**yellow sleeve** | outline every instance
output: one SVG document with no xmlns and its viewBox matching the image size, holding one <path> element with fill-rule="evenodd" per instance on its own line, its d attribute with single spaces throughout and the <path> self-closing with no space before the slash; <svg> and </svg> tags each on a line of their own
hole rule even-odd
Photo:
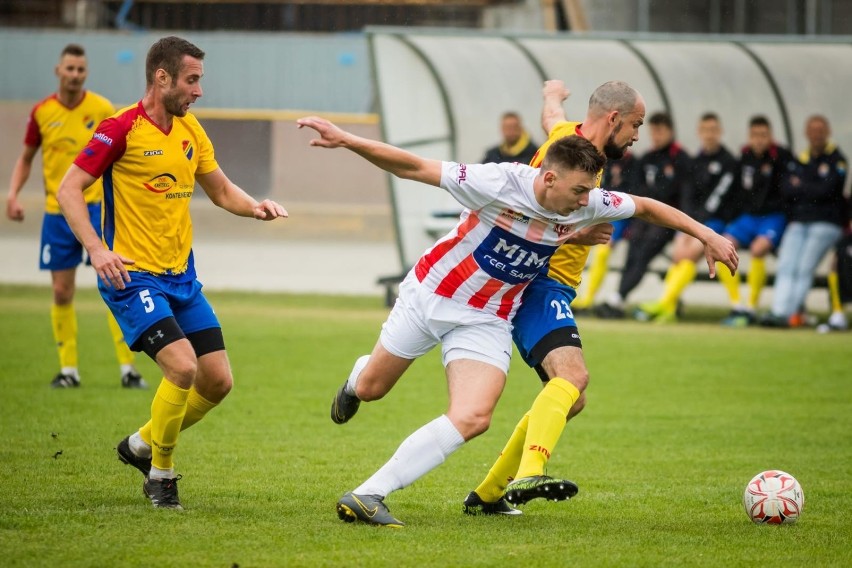
<svg viewBox="0 0 852 568">
<path fill-rule="evenodd" d="M 201 125 L 196 120 L 194 126 L 196 130 L 196 138 L 198 143 L 199 157 L 198 166 L 196 172 L 197 175 L 201 175 L 215 171 L 219 166 L 215 159 L 213 143 L 209 138 Z"/>
</svg>

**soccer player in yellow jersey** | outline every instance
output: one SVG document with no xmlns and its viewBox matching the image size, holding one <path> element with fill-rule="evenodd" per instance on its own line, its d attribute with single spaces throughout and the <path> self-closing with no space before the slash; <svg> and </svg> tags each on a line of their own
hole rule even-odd
<svg viewBox="0 0 852 568">
<path fill-rule="evenodd" d="M 606 225 L 587 233 L 573 243 L 562 245 L 551 258 L 548 273 L 536 277 L 525 289 L 520 307 L 512 320 L 514 341 L 525 363 L 536 369 L 545 386 L 526 415 L 520 420 L 501 454 L 482 483 L 463 500 L 466 514 L 521 514 L 509 504 L 522 504 L 539 497 L 561 501 L 574 496 L 579 489 L 573 482 L 544 475 L 544 469 L 567 421 L 581 411 L 585 403 L 584 391 L 590 379 L 583 358 L 579 333 L 570 308 L 589 252 L 589 245 L 606 242 L 613 227 Z M 537 165 L 551 143 L 565 136 L 584 136 L 609 159 L 619 159 L 638 137 L 638 129 L 644 122 L 645 104 L 640 94 L 624 82 L 609 82 L 597 88 L 591 96 L 586 118 L 582 123 L 566 122 L 562 103 L 570 94 L 561 81 L 547 81 L 543 90 L 542 126 L 550 135 L 530 165 Z M 710 272 L 714 273 L 716 259 L 735 271 L 737 264 L 736 251 L 724 238 L 684 214 L 653 200 L 636 197 L 644 212 L 635 216 L 656 224 L 681 227 L 704 244 Z"/>
<path fill-rule="evenodd" d="M 213 146 L 201 125 L 187 109 L 202 95 L 203 51 L 180 37 L 165 37 L 151 46 L 146 59 L 146 92 L 142 100 L 105 120 L 65 175 L 58 192 L 58 201 L 75 235 L 84 246 L 99 277 L 99 291 L 124 332 L 131 349 L 144 352 L 157 362 L 164 375 L 151 404 L 150 421 L 117 445 L 118 459 L 139 469 L 145 476 L 143 490 L 155 507 L 181 509 L 172 457 L 180 431 L 198 422 L 228 394 L 233 382 L 220 325 L 196 278 L 192 248 L 192 225 L 189 208 L 196 180 L 214 204 L 236 215 L 267 221 L 288 215 L 282 206 L 268 199 L 259 203 L 227 178 L 215 160 Z M 101 238 L 89 223 L 84 198 L 86 189 L 101 175 L 104 181 L 104 209 Z"/>
<path fill-rule="evenodd" d="M 88 73 L 87 60 L 83 47 L 70 43 L 62 51 L 55 72 L 59 80 L 59 90 L 35 105 L 28 121 L 23 150 L 13 169 L 6 207 L 7 217 L 14 221 L 23 221 L 25 211 L 17 197 L 29 177 L 33 160 L 38 149 L 42 148 L 45 206 L 41 236 L 40 269 L 51 271 L 53 294 L 51 321 L 59 357 L 60 371 L 51 382 L 52 388 L 80 387 L 80 375 L 78 370 L 77 321 L 73 302 L 77 267 L 83 260 L 82 249 L 61 213 L 56 197 L 58 185 L 73 160 L 90 139 L 97 125 L 115 111 L 112 105 L 106 98 L 83 88 Z M 127 388 L 148 388 L 133 364 L 134 359 L 113 316 L 108 313 L 108 321 L 120 367 L 121 385 Z M 86 190 L 85 197 L 92 225 L 99 229 L 100 224 L 102 189 L 99 181 Z"/>
</svg>

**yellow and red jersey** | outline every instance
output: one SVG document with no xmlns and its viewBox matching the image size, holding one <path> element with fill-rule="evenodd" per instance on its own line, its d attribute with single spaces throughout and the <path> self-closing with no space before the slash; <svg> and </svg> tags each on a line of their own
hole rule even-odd
<svg viewBox="0 0 852 568">
<path fill-rule="evenodd" d="M 100 122 L 114 113 L 115 109 L 107 99 L 91 91 L 85 91 L 80 102 L 75 107 L 66 107 L 54 94 L 37 103 L 31 111 L 23 144 L 36 148 L 41 147 L 42 151 L 43 172 L 45 193 L 45 211 L 54 214 L 61 213 L 56 196 L 60 182 L 77 155 L 90 139 L 93 132 Z M 84 196 L 87 203 L 100 202 L 102 195 L 101 184 L 99 180 L 87 189 Z"/>
<path fill-rule="evenodd" d="M 575 288 L 579 286 L 582 277 L 582 273 L 589 255 L 591 247 L 586 245 L 572 244 L 564 244 L 550 257 L 548 276 L 562 283 Z M 541 145 L 530 163 L 534 167 L 540 167 L 548 149 L 553 142 L 567 136 L 583 136 L 580 122 L 560 121 L 552 128 L 546 141 Z M 603 173 L 602 169 L 598 174 L 596 180 L 596 186 L 600 187 Z"/>
<path fill-rule="evenodd" d="M 214 157 L 213 145 L 196 118 L 191 113 L 183 117 L 174 117 L 170 131 L 163 131 L 147 116 L 141 102 L 122 109 L 101 124 L 86 147 L 73 162 L 92 176 L 103 177 L 104 194 L 102 220 L 103 242 L 111 250 L 135 261 L 127 270 L 142 271 L 180 281 L 195 279 L 192 251 L 193 228 L 189 209 L 197 175 L 213 172 L 219 167 Z"/>
</svg>

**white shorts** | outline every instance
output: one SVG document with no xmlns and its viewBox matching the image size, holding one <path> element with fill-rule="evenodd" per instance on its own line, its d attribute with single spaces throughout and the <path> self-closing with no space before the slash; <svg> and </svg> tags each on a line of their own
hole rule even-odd
<svg viewBox="0 0 852 568">
<path fill-rule="evenodd" d="M 431 292 L 424 289 L 413 274 L 409 273 L 399 288 L 399 296 L 381 331 L 380 340 L 384 348 L 396 356 L 408 359 L 414 359 L 428 352 L 440 342 L 442 346 L 442 356 L 444 367 L 453 360 L 470 359 L 490 364 L 507 374 L 512 352 L 511 326 L 509 322 L 494 315 Z"/>
</svg>

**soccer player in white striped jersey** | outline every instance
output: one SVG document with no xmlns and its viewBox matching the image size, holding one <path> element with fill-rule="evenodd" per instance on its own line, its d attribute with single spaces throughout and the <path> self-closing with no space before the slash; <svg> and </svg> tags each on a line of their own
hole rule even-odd
<svg viewBox="0 0 852 568">
<path fill-rule="evenodd" d="M 377 400 L 389 392 L 413 361 L 440 343 L 449 390 L 449 410 L 408 437 L 383 467 L 337 502 L 338 516 L 345 521 L 399 527 L 405 524 L 391 515 L 383 501 L 389 493 L 406 487 L 442 463 L 465 442 L 487 430 L 494 409 L 504 386 L 512 350 L 511 319 L 519 305 L 522 289 L 540 273 L 546 273 L 548 258 L 559 246 L 595 225 L 642 214 L 692 233 L 701 225 L 681 213 L 651 200 L 636 200 L 625 194 L 595 189 L 596 176 L 606 160 L 591 143 L 580 136 L 565 137 L 550 146 L 540 169 L 520 164 L 469 165 L 426 159 L 381 142 L 365 139 L 344 131 L 324 119 L 313 117 L 299 119 L 296 124 L 316 130 L 321 137 L 310 144 L 326 148 L 347 148 L 394 175 L 443 188 L 466 208 L 457 226 L 422 256 L 401 285 L 398 299 L 371 354 L 358 359 L 347 381 L 339 390 L 332 405 L 332 420 L 341 424 L 353 417 L 361 401 Z M 736 254 L 728 241 L 721 237 L 712 243 L 720 259 Z"/>
</svg>

